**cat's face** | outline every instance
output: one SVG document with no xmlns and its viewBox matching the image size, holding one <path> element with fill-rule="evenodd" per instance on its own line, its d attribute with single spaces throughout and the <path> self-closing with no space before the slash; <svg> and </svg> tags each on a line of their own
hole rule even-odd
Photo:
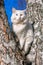
<svg viewBox="0 0 43 65">
<path fill-rule="evenodd" d="M 11 20 L 13 24 L 21 22 L 26 18 L 26 10 L 21 10 L 23 11 L 19 10 L 15 10 L 13 7 L 12 13 Z"/>
</svg>

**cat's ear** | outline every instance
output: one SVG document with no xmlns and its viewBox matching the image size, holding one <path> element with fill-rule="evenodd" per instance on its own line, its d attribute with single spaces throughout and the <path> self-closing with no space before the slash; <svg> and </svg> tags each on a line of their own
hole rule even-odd
<svg viewBox="0 0 43 65">
<path fill-rule="evenodd" d="M 12 8 L 12 9 L 13 14 L 16 10 L 15 8 Z"/>
</svg>

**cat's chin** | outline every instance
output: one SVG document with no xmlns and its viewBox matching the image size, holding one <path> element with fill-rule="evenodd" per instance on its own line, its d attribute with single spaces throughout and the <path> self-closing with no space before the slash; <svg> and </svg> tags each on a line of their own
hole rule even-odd
<svg viewBox="0 0 43 65">
<path fill-rule="evenodd" d="M 18 21 L 13 21 L 13 24 L 18 24 L 20 22 Z"/>
</svg>

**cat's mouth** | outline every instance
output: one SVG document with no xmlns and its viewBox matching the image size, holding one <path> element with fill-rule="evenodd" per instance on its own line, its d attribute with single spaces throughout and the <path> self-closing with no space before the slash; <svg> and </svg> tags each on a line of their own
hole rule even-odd
<svg viewBox="0 0 43 65">
<path fill-rule="evenodd" d="M 21 21 L 21 19 L 14 22 L 12 23 L 15 24 L 23 24 L 25 19 L 24 17 Z"/>
</svg>

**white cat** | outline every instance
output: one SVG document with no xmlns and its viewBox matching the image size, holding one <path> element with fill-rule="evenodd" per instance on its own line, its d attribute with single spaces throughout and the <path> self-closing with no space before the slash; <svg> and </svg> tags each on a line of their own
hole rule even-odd
<svg viewBox="0 0 43 65">
<path fill-rule="evenodd" d="M 22 48 L 24 52 L 22 53 L 26 54 L 28 51 L 31 44 L 33 40 L 33 31 L 32 26 L 28 21 L 26 13 L 26 10 L 17 10 L 13 8 L 12 10 L 12 14 L 11 18 L 13 31 L 15 32 L 19 39 L 20 45 L 19 47 L 22 51 Z"/>
</svg>

